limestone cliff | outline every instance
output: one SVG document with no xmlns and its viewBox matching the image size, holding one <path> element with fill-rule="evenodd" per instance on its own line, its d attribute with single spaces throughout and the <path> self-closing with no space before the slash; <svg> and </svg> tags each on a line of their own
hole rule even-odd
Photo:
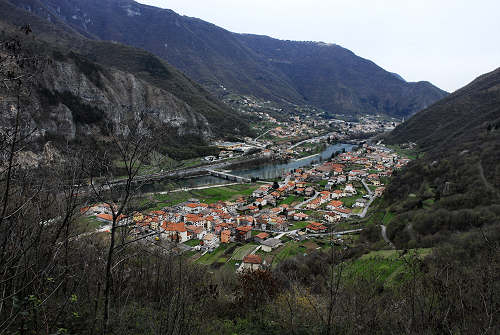
<svg viewBox="0 0 500 335">
<path fill-rule="evenodd" d="M 42 133 L 50 132 L 73 140 L 77 134 L 87 135 L 103 126 L 104 122 L 111 129 L 119 129 L 118 124 L 126 118 L 143 114 L 153 120 L 158 127 L 167 127 L 175 130 L 178 136 L 193 135 L 201 136 L 206 139 L 212 135 L 209 123 L 205 117 L 199 113 L 193 112 L 190 106 L 170 93 L 164 90 L 151 85 L 132 74 L 113 69 L 106 69 L 96 66 L 91 74 L 84 73 L 72 58 L 65 61 L 55 61 L 42 73 L 36 93 L 33 97 L 33 117 Z"/>
</svg>

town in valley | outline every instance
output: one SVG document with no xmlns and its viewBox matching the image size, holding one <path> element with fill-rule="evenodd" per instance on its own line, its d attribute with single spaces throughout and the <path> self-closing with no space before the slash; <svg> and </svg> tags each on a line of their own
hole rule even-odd
<svg viewBox="0 0 500 335">
<path fill-rule="evenodd" d="M 281 261 L 289 257 L 331 247 L 347 248 L 358 236 L 363 227 L 360 221 L 366 217 L 373 202 L 382 197 L 386 185 L 394 170 L 400 169 L 409 163 L 410 159 L 381 144 L 368 141 L 353 147 L 352 151 L 336 151 L 328 159 L 315 161 L 310 164 L 284 173 L 281 177 L 270 180 L 241 181 L 224 185 L 214 185 L 190 189 L 184 188 L 162 193 L 161 198 L 169 200 L 153 209 L 134 212 L 120 218 L 120 225 L 132 226 L 134 235 L 144 237 L 143 242 L 163 246 L 167 250 L 184 255 L 187 260 L 201 264 L 232 269 L 238 271 L 276 266 Z M 295 157 L 300 161 L 304 144 L 317 144 L 323 148 L 333 141 L 346 140 L 352 125 L 339 131 L 320 134 L 306 124 L 299 126 L 300 122 L 294 121 L 268 129 L 267 133 L 272 134 L 271 139 L 248 139 L 242 143 L 218 143 L 225 149 L 220 153 L 243 156 L 242 148 L 261 145 L 260 155 L 267 158 L 285 153 L 288 158 Z M 81 210 L 84 216 L 99 227 L 93 233 L 105 234 L 111 227 L 112 215 L 108 204 L 95 204 Z M 288 141 L 272 142 L 286 133 L 287 138 L 300 136 L 303 129 L 310 138 L 292 144 Z M 372 133 L 373 123 L 367 118 L 355 125 L 358 134 L 363 132 Z M 222 158 L 204 159 L 211 162 Z"/>
</svg>

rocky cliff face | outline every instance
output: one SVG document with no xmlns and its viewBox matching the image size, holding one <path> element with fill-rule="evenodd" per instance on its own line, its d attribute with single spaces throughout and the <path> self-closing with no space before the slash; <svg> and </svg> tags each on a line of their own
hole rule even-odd
<svg viewBox="0 0 500 335">
<path fill-rule="evenodd" d="M 119 123 L 127 118 L 136 117 L 142 114 L 156 122 L 156 126 L 174 129 L 179 136 L 194 134 L 207 138 L 211 136 L 211 130 L 206 118 L 202 115 L 192 111 L 191 107 L 168 92 L 151 85 L 131 74 L 117 70 L 103 69 L 96 70 L 90 75 L 83 73 L 76 63 L 71 61 L 57 61 L 52 64 L 44 71 L 34 98 L 35 111 L 34 116 L 41 131 L 62 135 L 67 138 L 72 139 L 78 134 L 87 135 L 105 125 L 111 129 L 120 130 Z"/>
<path fill-rule="evenodd" d="M 106 42 L 89 39 L 89 34 L 80 34 L 47 10 L 38 0 L 7 1 L 0 0 L 0 37 L 2 41 L 15 37 L 21 41 L 22 48 L 28 53 L 37 57 L 46 57 L 53 60 L 33 84 L 29 103 L 33 126 L 39 129 L 38 135 L 70 139 L 97 133 L 104 134 L 111 129 L 116 132 L 121 130 L 117 126 L 122 120 L 141 115 L 145 116 L 145 127 L 156 134 L 164 150 L 174 149 L 181 143 L 200 148 L 206 146 L 207 139 L 249 135 L 251 131 L 244 117 L 217 99 L 202 87 L 165 61 L 144 50 L 113 42 Z M 18 36 L 20 25 L 29 24 L 33 30 L 30 36 Z M 2 111 L 10 108 L 10 100 L 0 87 Z M 2 46 L 0 53 L 5 51 Z M 0 125 L 6 123 L 0 120 Z"/>
</svg>

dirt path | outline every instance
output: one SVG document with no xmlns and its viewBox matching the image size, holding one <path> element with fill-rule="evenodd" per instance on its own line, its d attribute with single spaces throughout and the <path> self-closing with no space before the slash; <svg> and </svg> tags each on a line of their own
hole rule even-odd
<svg viewBox="0 0 500 335">
<path fill-rule="evenodd" d="M 385 242 L 389 244 L 394 250 L 395 248 L 394 244 L 390 241 L 387 235 L 386 229 L 387 231 L 387 229 L 385 225 L 381 225 L 381 234 Z"/>
<path fill-rule="evenodd" d="M 498 190 L 487 180 L 485 176 L 483 166 L 482 168 L 482 163 L 480 160 L 478 163 L 478 166 L 480 177 L 483 182 L 487 188 L 491 191 L 498 197 L 500 197 Z"/>
</svg>

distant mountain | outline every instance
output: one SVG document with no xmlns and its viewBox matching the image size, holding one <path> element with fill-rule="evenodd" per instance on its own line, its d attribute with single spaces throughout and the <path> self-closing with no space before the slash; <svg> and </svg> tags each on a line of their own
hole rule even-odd
<svg viewBox="0 0 500 335">
<path fill-rule="evenodd" d="M 94 129 L 100 129 L 106 123 L 115 123 L 131 114 L 144 113 L 150 116 L 159 140 L 165 146 L 186 148 L 190 145 L 203 146 L 210 138 L 230 137 L 249 134 L 249 129 L 243 117 L 228 107 L 204 89 L 165 61 L 146 51 L 118 43 L 105 42 L 87 38 L 60 20 L 36 0 L 22 1 L 22 9 L 5 0 L 0 0 L 0 25 L 3 40 L 19 35 L 19 25 L 30 23 L 34 34 L 28 38 L 22 36 L 23 45 L 28 51 L 51 58 L 53 61 L 37 82 L 31 102 L 33 119 L 43 134 L 73 139 L 86 136 Z M 80 113 L 92 114 L 88 118 Z"/>
<path fill-rule="evenodd" d="M 166 60 L 215 93 L 224 94 L 223 87 L 234 93 L 249 95 L 282 103 L 314 105 L 332 113 L 384 113 L 398 117 L 411 115 L 444 97 L 447 93 L 427 82 L 408 83 L 370 61 L 359 57 L 350 51 L 339 46 L 322 43 L 283 41 L 262 36 L 235 34 L 202 20 L 179 15 L 172 11 L 139 4 L 131 0 L 38 0 L 11 0 L 13 4 L 33 12 L 44 18 L 55 16 L 85 36 L 97 39 L 120 42 L 147 50 Z"/>
<path fill-rule="evenodd" d="M 454 231 L 462 231 L 490 225 L 500 221 L 500 137 L 500 68 L 494 71 L 481 76 L 468 85 L 411 118 L 396 128 L 384 141 L 389 144 L 416 143 L 421 157 L 400 173 L 396 174 L 389 186 L 386 198 L 396 213 L 400 213 L 389 227 L 392 236 L 402 243 L 410 239 L 431 245 Z"/>
</svg>

